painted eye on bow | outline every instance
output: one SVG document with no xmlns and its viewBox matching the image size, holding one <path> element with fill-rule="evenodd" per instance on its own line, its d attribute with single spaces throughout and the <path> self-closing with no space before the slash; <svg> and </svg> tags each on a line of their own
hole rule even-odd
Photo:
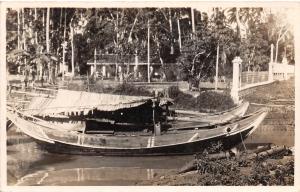
<svg viewBox="0 0 300 192">
<path fill-rule="evenodd" d="M 228 132 L 232 131 L 231 130 L 231 128 L 229 127 L 225 130 Z"/>
</svg>

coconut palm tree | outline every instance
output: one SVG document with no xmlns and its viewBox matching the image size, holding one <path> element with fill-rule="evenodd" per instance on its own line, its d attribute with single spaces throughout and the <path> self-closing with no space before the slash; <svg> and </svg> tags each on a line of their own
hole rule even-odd
<svg viewBox="0 0 300 192">
<path fill-rule="evenodd" d="M 246 8 L 234 7 L 232 8 L 226 9 L 228 21 L 230 23 L 235 23 L 236 25 L 237 37 L 240 41 L 242 38 L 242 28 L 244 27 L 246 32 L 244 34 L 247 39 L 247 34 L 249 31 L 249 23 L 252 22 L 259 22 L 264 19 L 265 13 L 264 14 L 264 9 L 259 7 L 255 8 Z"/>
</svg>

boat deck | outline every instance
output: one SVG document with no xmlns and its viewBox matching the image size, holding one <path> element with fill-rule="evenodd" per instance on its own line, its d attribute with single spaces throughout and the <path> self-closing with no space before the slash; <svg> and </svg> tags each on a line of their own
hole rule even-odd
<svg viewBox="0 0 300 192">
<path fill-rule="evenodd" d="M 160 147 L 194 142 L 218 137 L 220 138 L 225 137 L 231 134 L 237 134 L 244 130 L 249 128 L 261 120 L 265 116 L 264 112 L 260 112 L 237 122 L 225 126 L 221 126 L 213 129 L 198 129 L 196 124 L 194 124 L 194 129 L 189 130 L 183 129 L 172 129 L 167 131 L 163 131 L 161 135 L 154 136 L 151 132 L 116 132 L 113 134 L 84 134 L 77 131 L 69 131 L 61 129 L 61 127 L 55 124 L 50 123 L 46 126 L 45 122 L 29 121 L 14 115 L 10 114 L 9 118 L 27 134 L 39 140 L 42 140 L 50 143 L 54 143 L 57 141 L 76 146 L 80 145 L 80 146 L 96 148 L 128 148 L 132 149 Z"/>
</svg>

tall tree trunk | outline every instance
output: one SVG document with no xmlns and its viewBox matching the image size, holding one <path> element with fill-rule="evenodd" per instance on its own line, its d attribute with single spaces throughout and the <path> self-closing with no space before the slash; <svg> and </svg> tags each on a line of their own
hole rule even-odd
<svg viewBox="0 0 300 192">
<path fill-rule="evenodd" d="M 25 29 L 25 10 L 26 9 L 22 8 L 22 25 L 23 31 L 22 29 L 23 43 L 23 50 L 27 50 L 26 42 Z M 23 75 L 25 75 L 25 81 L 29 80 L 28 79 L 28 75 L 26 70 L 27 68 L 27 60 L 25 57 L 24 61 L 25 69 L 23 72 Z M 26 85 L 25 86 L 26 88 Z"/>
<path fill-rule="evenodd" d="M 277 63 L 278 59 L 278 54 L 279 42 L 279 38 L 276 42 L 276 46 L 275 55 L 275 63 Z"/>
<path fill-rule="evenodd" d="M 150 25 L 149 18 L 147 24 L 148 32 L 148 36 L 147 41 L 148 39 L 147 44 L 147 65 L 148 63 L 147 67 L 148 81 L 149 84 L 150 82 Z"/>
<path fill-rule="evenodd" d="M 50 29 L 49 31 L 50 23 L 50 9 L 51 8 L 47 7 L 46 20 L 46 52 L 49 53 L 50 53 L 50 44 L 49 40 L 50 41 L 49 37 L 50 31 L 49 33 Z M 48 82 L 51 83 L 52 79 L 52 67 L 50 62 L 47 64 L 48 68 Z"/>
<path fill-rule="evenodd" d="M 17 49 L 20 50 L 20 10 L 21 9 L 17 8 Z M 18 67 L 18 75 L 19 75 L 21 71 L 21 67 L 19 65 Z M 20 60 L 20 58 L 18 55 L 17 57 L 17 62 L 21 61 Z M 8 67 L 7 70 L 8 72 Z"/>
<path fill-rule="evenodd" d="M 172 21 L 172 14 L 171 16 L 172 13 L 170 7 L 169 9 L 169 24 L 170 28 L 171 40 L 171 47 L 170 54 L 174 54 L 174 49 L 173 36 Z"/>
<path fill-rule="evenodd" d="M 135 59 L 134 74 L 134 78 L 135 80 L 138 76 L 138 62 L 139 64 L 138 57 L 138 52 L 136 47 L 135 52 Z"/>
<path fill-rule="evenodd" d="M 278 38 L 276 42 L 276 46 L 275 57 L 275 63 L 277 63 L 278 59 L 278 55 L 279 43 L 280 41 L 285 35 L 288 31 L 288 29 L 286 29 L 283 33 L 284 28 L 282 27 L 279 32 Z"/>
<path fill-rule="evenodd" d="M 131 43 L 132 41 L 132 33 L 138 19 L 139 11 L 135 17 L 134 22 L 129 33 L 128 39 L 128 43 Z"/>
<path fill-rule="evenodd" d="M 44 28 L 45 26 L 45 10 L 43 9 L 42 22 Z"/>
<path fill-rule="evenodd" d="M 35 33 L 35 43 L 38 44 L 38 35 L 36 30 Z M 37 22 L 37 8 L 35 8 L 35 22 Z"/>
<path fill-rule="evenodd" d="M 23 39 L 22 37 L 23 43 L 23 50 L 24 50 L 28 49 L 26 48 L 26 44 L 25 29 L 25 12 L 23 7 L 22 10 L 22 35 Z"/>
<path fill-rule="evenodd" d="M 19 51 L 20 49 L 20 10 L 18 7 L 17 12 L 17 47 Z"/>
<path fill-rule="evenodd" d="M 192 19 L 191 17 L 192 22 L 191 20 L 192 24 L 192 32 L 194 35 L 195 31 L 195 24 L 194 11 L 193 7 L 191 7 L 191 15 Z"/>
<path fill-rule="evenodd" d="M 96 71 L 97 56 L 97 50 L 95 47 L 94 52 L 94 68 L 92 72 L 91 73 L 92 76 L 93 74 L 96 80 L 96 73 L 97 69 Z"/>
<path fill-rule="evenodd" d="M 63 52 L 62 56 L 63 54 L 62 68 L 61 73 L 62 71 L 62 80 L 64 81 L 65 65 L 65 51 L 66 53 L 65 49 L 67 45 L 66 44 L 66 8 L 64 11 L 64 24 L 63 39 Z"/>
<path fill-rule="evenodd" d="M 215 83 L 215 90 L 219 89 L 218 88 L 218 77 L 219 63 L 219 41 L 217 47 L 217 53 L 216 64 L 216 68 Z"/>
<path fill-rule="evenodd" d="M 50 50 L 49 37 L 49 28 L 50 14 L 50 9 L 48 6 L 47 10 L 47 14 L 46 18 L 47 16 L 46 21 L 46 50 L 48 54 Z"/>
<path fill-rule="evenodd" d="M 71 37 L 71 63 L 72 70 L 71 72 L 73 78 L 75 74 L 74 56 L 74 30 L 72 26 L 71 25 L 70 23 Z"/>
<path fill-rule="evenodd" d="M 241 25 L 239 13 L 239 9 L 240 8 L 236 7 L 236 12 L 235 13 L 237 25 L 237 36 L 240 41 L 241 39 Z"/>
<path fill-rule="evenodd" d="M 179 49 L 181 53 L 182 42 L 181 41 L 181 35 L 180 20 L 180 14 L 179 12 L 179 17 L 177 19 L 178 33 L 178 37 Z"/>
<path fill-rule="evenodd" d="M 63 8 L 61 8 L 60 17 L 59 29 L 60 27 L 61 29 L 62 24 L 63 14 Z"/>
<path fill-rule="evenodd" d="M 118 74 L 119 76 L 118 71 L 119 73 L 118 66 L 118 62 L 119 46 L 119 28 L 118 24 L 119 26 L 119 20 L 118 22 L 119 18 L 118 8 L 117 11 L 117 17 L 115 29 L 116 31 L 116 63 L 115 65 L 116 69 L 115 76 L 115 80 L 118 80 Z"/>
</svg>

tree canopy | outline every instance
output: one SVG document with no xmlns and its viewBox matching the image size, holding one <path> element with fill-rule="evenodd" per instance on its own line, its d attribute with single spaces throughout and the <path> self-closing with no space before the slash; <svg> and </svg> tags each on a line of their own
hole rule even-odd
<svg viewBox="0 0 300 192">
<path fill-rule="evenodd" d="M 189 8 L 154 8 L 30 8 L 8 9 L 7 14 L 7 61 L 10 69 L 14 69 L 18 61 L 28 60 L 33 61 L 42 56 L 54 56 L 58 58 L 58 62 L 62 62 L 62 44 L 66 41 L 66 50 L 65 61 L 69 66 L 73 61 L 80 74 L 86 74 L 88 60 L 93 59 L 94 50 L 102 54 L 108 53 L 116 55 L 116 62 L 122 62 L 129 56 L 137 54 L 143 62 L 147 59 L 147 42 L 148 28 L 150 28 L 150 36 L 151 58 L 150 62 L 165 65 L 177 64 L 182 72 L 181 78 L 186 79 L 190 76 L 201 78 L 209 78 L 214 75 L 216 59 L 220 64 L 220 75 L 230 76 L 231 62 L 235 55 L 240 55 L 243 61 L 243 70 L 260 70 L 267 69 L 267 65 L 270 60 L 270 44 L 276 45 L 276 60 L 280 61 L 286 56 L 291 64 L 294 60 L 294 54 L 293 33 L 284 16 L 276 13 L 268 12 L 263 8 L 211 8 L 211 13 Z M 15 54 L 17 50 L 22 50 L 29 54 Z M 49 16 L 49 24 L 47 24 L 47 16 Z M 45 41 L 49 34 L 49 42 Z M 49 52 L 45 49 L 50 46 Z"/>
</svg>

